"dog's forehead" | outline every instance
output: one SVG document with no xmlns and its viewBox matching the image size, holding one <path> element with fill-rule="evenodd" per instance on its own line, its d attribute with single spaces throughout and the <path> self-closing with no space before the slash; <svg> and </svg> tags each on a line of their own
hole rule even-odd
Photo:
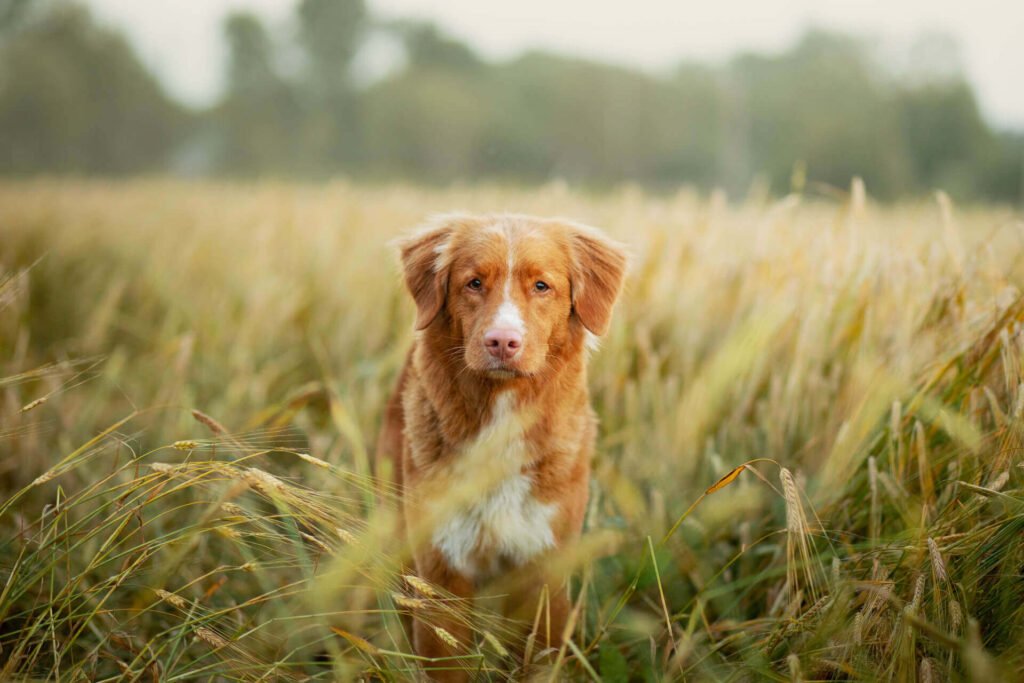
<svg viewBox="0 0 1024 683">
<path fill-rule="evenodd" d="M 563 231 L 558 224 L 527 216 L 497 216 L 484 219 L 458 235 L 453 246 L 464 257 L 477 264 L 493 263 L 497 265 L 518 267 L 526 262 L 533 264 L 560 260 L 563 250 Z"/>
</svg>

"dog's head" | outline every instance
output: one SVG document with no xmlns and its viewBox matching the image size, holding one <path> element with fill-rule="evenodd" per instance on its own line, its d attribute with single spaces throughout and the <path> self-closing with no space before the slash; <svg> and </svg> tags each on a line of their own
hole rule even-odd
<svg viewBox="0 0 1024 683">
<path fill-rule="evenodd" d="M 443 338 L 454 349 L 460 352 L 467 368 L 497 380 L 538 374 L 567 348 L 578 348 L 587 330 L 598 336 L 606 332 L 615 302 L 621 289 L 626 265 L 625 251 L 592 228 L 561 221 L 521 216 L 443 216 L 401 243 L 401 256 L 406 284 L 417 305 L 416 328 Z"/>
</svg>

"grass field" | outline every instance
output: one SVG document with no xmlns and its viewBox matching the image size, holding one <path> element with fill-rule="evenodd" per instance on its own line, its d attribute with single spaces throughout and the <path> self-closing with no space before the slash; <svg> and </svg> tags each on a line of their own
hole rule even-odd
<svg viewBox="0 0 1024 683">
<path fill-rule="evenodd" d="M 563 560 L 576 566 L 574 639 L 531 671 L 540 679 L 1019 681 L 1024 667 L 1024 220 L 1009 209 L 954 207 L 944 196 L 889 208 L 872 204 L 856 183 L 850 193 L 727 204 L 720 196 L 649 196 L 629 188 L 606 195 L 578 195 L 557 184 L 530 192 L 487 187 L 440 190 L 387 187 L 42 181 L 0 184 L 0 678 L 7 680 L 189 680 L 412 679 L 420 666 L 467 666 L 486 681 L 520 677 L 504 620 L 402 576 L 389 499 L 377 505 L 368 462 L 383 406 L 411 337 L 412 307 L 402 289 L 388 242 L 435 211 L 462 209 L 567 215 L 602 227 L 631 247 L 634 265 L 612 329 L 593 361 L 589 383 L 602 425 L 585 541 Z M 458 662 L 417 662 L 400 625 L 402 611 L 427 619 L 449 611 L 471 620 L 478 637 Z"/>
</svg>

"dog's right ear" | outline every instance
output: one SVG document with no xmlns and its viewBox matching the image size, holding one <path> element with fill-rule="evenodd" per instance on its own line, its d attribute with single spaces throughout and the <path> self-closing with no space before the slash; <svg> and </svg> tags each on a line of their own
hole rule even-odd
<svg viewBox="0 0 1024 683">
<path fill-rule="evenodd" d="M 417 309 L 415 330 L 423 330 L 437 317 L 444 305 L 447 291 L 449 262 L 447 256 L 448 245 L 453 232 L 452 222 L 444 221 L 430 224 L 399 243 L 401 261 L 406 285 L 415 302 Z"/>
<path fill-rule="evenodd" d="M 574 224 L 571 235 L 572 244 L 571 255 L 573 266 L 570 278 L 572 311 L 590 332 L 599 336 L 604 335 L 609 326 L 613 307 L 621 291 L 628 261 L 624 247 L 608 239 L 595 229 Z"/>
</svg>

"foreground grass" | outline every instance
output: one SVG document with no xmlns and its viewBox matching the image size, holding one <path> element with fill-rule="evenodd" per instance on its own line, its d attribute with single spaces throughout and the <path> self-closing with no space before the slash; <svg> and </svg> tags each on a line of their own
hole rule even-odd
<svg viewBox="0 0 1024 683">
<path fill-rule="evenodd" d="M 569 215 L 602 226 L 632 247 L 636 264 L 613 328 L 595 357 L 590 380 L 602 426 L 587 537 L 561 560 L 577 568 L 575 636 L 531 671 L 548 678 L 740 680 L 1014 680 L 1024 668 L 1024 226 L 1010 211 L 954 209 L 947 201 L 882 209 L 865 202 L 861 193 L 817 203 L 796 198 L 728 207 L 717 197 L 579 196 L 556 186 L 529 193 L 483 188 L 431 192 L 407 188 L 232 186 L 152 182 L 118 184 L 50 182 L 0 185 L 0 677 L 95 680 L 414 678 L 421 667 L 462 666 L 497 681 L 524 675 L 515 628 L 480 605 L 458 603 L 402 573 L 399 547 L 391 536 L 391 491 L 376 504 L 368 459 L 383 403 L 411 337 L 411 314 L 386 243 L 433 211 L 457 208 Z M 472 621 L 478 637 L 456 662 L 419 662 L 411 653 L 399 616 L 411 612 L 424 619 L 450 611 Z"/>
</svg>

